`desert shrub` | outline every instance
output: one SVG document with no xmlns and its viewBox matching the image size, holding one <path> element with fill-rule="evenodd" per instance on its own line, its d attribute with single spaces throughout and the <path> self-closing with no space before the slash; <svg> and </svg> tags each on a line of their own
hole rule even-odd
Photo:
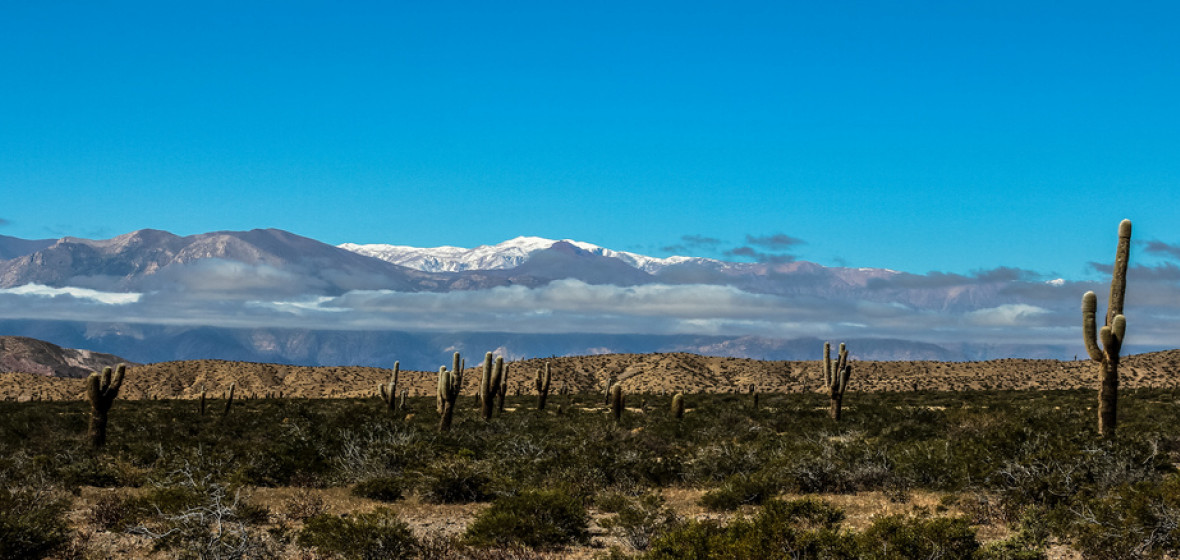
<svg viewBox="0 0 1180 560">
<path fill-rule="evenodd" d="M 313 489 L 305 487 L 299 487 L 288 497 L 282 503 L 280 512 L 288 519 L 299 521 L 304 521 L 325 512 L 326 506 L 323 498 Z"/>
<path fill-rule="evenodd" d="M 154 509 L 154 515 L 142 520 L 140 524 L 130 528 L 129 532 L 153 539 L 155 549 L 173 551 L 179 560 L 264 560 L 276 557 L 268 541 L 257 531 L 251 529 L 250 525 L 264 522 L 268 517 L 268 511 L 250 503 L 242 493 L 207 477 L 194 477 L 192 472 L 178 472 L 168 483 L 155 488 L 142 497 L 137 507 Z"/>
<path fill-rule="evenodd" d="M 150 488 L 140 496 L 130 500 L 130 505 L 144 514 L 149 515 L 153 514 L 166 515 L 174 514 L 197 507 L 205 501 L 206 496 L 196 484 L 175 484 L 167 483 Z"/>
<path fill-rule="evenodd" d="M 580 500 L 566 492 L 558 490 L 527 490 L 517 495 L 500 498 L 493 502 L 491 507 L 483 511 L 467 529 L 465 539 L 468 543 L 478 546 L 504 546 L 516 544 L 533 548 L 556 547 L 588 541 L 589 515 Z"/>
<path fill-rule="evenodd" d="M 689 479 L 699 482 L 718 482 L 743 474 L 748 475 L 756 471 L 761 467 L 763 462 L 753 446 L 724 441 L 719 443 L 700 447 L 696 452 L 687 465 Z"/>
<path fill-rule="evenodd" d="M 140 502 L 121 493 L 102 493 L 88 510 L 86 517 L 87 522 L 107 531 L 121 531 L 138 522 L 141 514 Z"/>
<path fill-rule="evenodd" d="M 700 504 L 709 509 L 717 511 L 731 511 L 743 505 L 757 505 L 763 503 L 776 495 L 779 489 L 777 484 L 771 477 L 756 475 L 734 475 L 728 479 L 720 486 L 705 493 L 700 499 Z"/>
<path fill-rule="evenodd" d="M 631 505 L 631 499 L 625 493 L 614 491 L 607 491 L 594 496 L 594 505 L 600 511 L 604 513 L 618 513 Z"/>
<path fill-rule="evenodd" d="M 419 542 L 417 560 L 544 560 L 547 556 L 541 552 L 535 551 L 518 545 L 514 545 L 498 548 L 479 548 L 466 545 L 460 539 L 453 537 L 427 536 Z"/>
<path fill-rule="evenodd" d="M 935 518 L 924 517 L 888 516 L 878 519 L 858 537 L 859 557 L 865 560 L 908 560 L 916 558 L 937 558 L 945 560 L 972 560 L 980 547 L 974 531 L 964 519 L 939 517 Z"/>
<path fill-rule="evenodd" d="M 36 559 L 45 557 L 69 542 L 69 531 L 65 516 L 69 500 L 47 489 L 10 486 L 0 486 L 0 558 Z"/>
<path fill-rule="evenodd" d="M 857 558 L 856 542 L 852 535 L 838 529 L 844 515 L 841 511 L 813 498 L 789 501 L 771 500 L 752 518 L 738 518 L 725 527 L 711 521 L 688 521 L 654 539 L 648 552 L 641 557 L 648 560 L 668 560 L 689 558 L 700 560 L 767 560 L 780 559 L 819 560 L 852 560 Z"/>
<path fill-rule="evenodd" d="M 76 455 L 58 470 L 58 478 L 66 488 L 76 488 L 82 486 L 88 486 L 108 488 L 120 486 L 120 473 L 114 464 L 105 456 L 81 453 Z"/>
<path fill-rule="evenodd" d="M 646 550 L 654 537 L 664 532 L 679 521 L 679 517 L 670 509 L 666 507 L 663 498 L 657 494 L 648 494 L 634 501 L 626 500 L 617 510 L 617 515 L 599 522 L 601 526 L 617 536 L 630 547 L 636 550 Z"/>
<path fill-rule="evenodd" d="M 1076 517 L 1068 531 L 1071 543 L 1086 559 L 1110 558 L 1143 559 L 1170 558 L 1180 551 L 1180 477 L 1172 476 L 1160 484 L 1141 483 L 1121 486 L 1105 496 L 1082 501 L 1075 506 Z"/>
<path fill-rule="evenodd" d="M 350 560 L 393 560 L 414 558 L 417 553 L 418 545 L 407 524 L 399 519 L 391 510 L 379 508 L 371 512 L 356 515 L 350 518 L 324 514 L 309 518 L 297 537 L 300 545 L 315 548 L 322 552 L 338 555 Z"/>
<path fill-rule="evenodd" d="M 492 480 L 477 464 L 469 460 L 460 458 L 436 466 L 423 473 L 418 489 L 419 494 L 423 500 L 429 503 L 461 503 L 485 501 L 489 499 Z"/>
<path fill-rule="evenodd" d="M 393 502 L 399 500 L 403 497 L 403 485 L 400 479 L 394 477 L 384 476 L 378 476 L 365 479 L 359 482 L 352 488 L 351 492 L 353 495 L 383 502 Z"/>
<path fill-rule="evenodd" d="M 689 520 L 654 538 L 647 552 L 639 557 L 645 560 L 680 560 L 684 559 L 705 560 L 728 558 L 727 552 L 732 549 L 732 538 L 723 526 L 712 520 Z"/>
</svg>

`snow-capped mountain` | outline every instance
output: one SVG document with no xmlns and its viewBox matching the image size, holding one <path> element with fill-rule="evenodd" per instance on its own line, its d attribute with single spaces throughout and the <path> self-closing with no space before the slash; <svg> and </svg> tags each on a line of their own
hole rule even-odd
<svg viewBox="0 0 1180 560">
<path fill-rule="evenodd" d="M 426 272 L 456 272 L 476 270 L 504 270 L 514 268 L 522 264 L 536 252 L 552 248 L 555 243 L 564 242 L 588 253 L 619 260 L 644 272 L 654 273 L 668 266 L 688 262 L 715 262 L 710 259 L 677 256 L 658 258 L 628 252 L 616 251 L 588 243 L 568 239 L 557 240 L 528 236 L 522 236 L 494 245 L 483 245 L 472 249 L 450 246 L 427 248 L 382 244 L 340 244 L 339 248 L 392 263 Z"/>
</svg>

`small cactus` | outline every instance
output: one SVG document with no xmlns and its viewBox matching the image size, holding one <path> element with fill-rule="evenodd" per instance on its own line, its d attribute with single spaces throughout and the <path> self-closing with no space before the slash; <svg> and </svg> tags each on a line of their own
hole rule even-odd
<svg viewBox="0 0 1180 560">
<path fill-rule="evenodd" d="M 552 379 L 552 376 L 549 362 L 545 362 L 543 370 L 538 370 L 534 383 L 538 393 L 538 410 L 544 410 L 549 392 Z"/>
<path fill-rule="evenodd" d="M 206 398 L 207 394 L 204 386 L 203 385 L 199 395 L 199 415 L 204 417 L 206 409 Z"/>
<path fill-rule="evenodd" d="M 386 405 L 391 412 L 396 410 L 397 387 L 400 370 L 400 361 L 395 361 L 394 367 L 388 385 L 384 384 L 378 384 L 378 395 Z"/>
<path fill-rule="evenodd" d="M 449 431 L 452 424 L 455 403 L 462 387 L 462 370 L 452 371 L 448 371 L 446 366 L 440 366 L 438 387 L 442 388 L 443 408 L 439 426 L 439 431 Z M 459 362 L 458 353 L 456 353 L 456 362 Z"/>
<path fill-rule="evenodd" d="M 837 361 L 834 368 L 831 358 L 831 344 L 825 341 L 824 350 L 824 358 L 823 365 L 826 385 L 829 390 L 830 398 L 830 406 L 829 415 L 833 420 L 840 421 L 842 413 L 842 402 L 851 374 L 851 366 L 848 362 L 848 353 L 844 343 L 840 343 Z"/>
<path fill-rule="evenodd" d="M 614 385 L 611 390 L 610 397 L 611 395 L 611 411 L 615 421 L 617 422 L 621 421 L 625 403 L 624 394 L 621 385 Z"/>
<path fill-rule="evenodd" d="M 683 419 L 685 411 L 684 395 L 680 391 L 673 396 L 671 403 L 671 411 L 675 419 L 679 420 Z"/>
<path fill-rule="evenodd" d="M 88 388 L 87 395 L 91 405 L 91 416 L 89 426 L 89 437 L 92 447 L 99 448 L 105 446 L 107 435 L 108 413 L 121 388 L 124 379 L 126 368 L 125 364 L 119 364 L 113 373 L 109 366 L 104 368 L 102 374 L 96 373 L 91 373 L 87 380 Z"/>
<path fill-rule="evenodd" d="M 1098 330 L 1096 321 L 1097 297 L 1093 291 L 1085 292 L 1082 303 L 1084 342 L 1090 358 L 1102 366 L 1099 379 L 1098 408 L 1098 430 L 1101 437 L 1107 438 L 1115 436 L 1117 421 L 1118 368 L 1121 348 L 1125 337 L 1126 320 L 1123 314 L 1130 241 L 1132 228 L 1130 220 L 1123 220 L 1120 224 L 1115 263 L 1113 267 L 1109 303 L 1104 326 Z M 1102 348 L 1097 344 L 1100 340 Z"/>
</svg>

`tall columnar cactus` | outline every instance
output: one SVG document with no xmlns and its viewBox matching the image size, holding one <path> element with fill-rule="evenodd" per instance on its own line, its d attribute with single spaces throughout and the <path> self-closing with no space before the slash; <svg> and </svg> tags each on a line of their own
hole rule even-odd
<svg viewBox="0 0 1180 560">
<path fill-rule="evenodd" d="M 481 371 L 480 383 L 477 392 L 477 401 L 482 413 L 483 407 L 489 392 L 492 379 L 493 371 L 494 357 L 492 352 L 486 352 L 485 357 Z"/>
<path fill-rule="evenodd" d="M 443 401 L 443 410 L 440 421 L 439 430 L 445 432 L 450 430 L 452 423 L 454 410 L 456 401 L 461 389 L 462 383 L 462 370 L 448 371 L 446 366 L 440 366 L 438 384 L 442 391 Z"/>
<path fill-rule="evenodd" d="M 234 398 L 236 386 L 236 382 L 232 382 L 230 386 L 226 396 L 226 400 L 224 408 L 222 414 L 223 417 L 228 415 L 231 409 Z"/>
<path fill-rule="evenodd" d="M 831 358 L 831 347 L 830 343 L 825 342 L 824 349 L 824 368 L 825 382 L 830 394 L 830 409 L 829 414 L 831 418 L 837 421 L 841 420 L 843 397 L 851 375 L 851 366 L 848 362 L 848 354 L 845 344 L 841 343 L 839 347 L 838 358 L 834 368 Z"/>
<path fill-rule="evenodd" d="M 502 415 L 504 411 L 506 394 L 507 394 L 508 388 L 509 364 L 503 363 L 497 397 L 497 410 Z"/>
<path fill-rule="evenodd" d="M 379 396 L 391 412 L 396 410 L 397 388 L 400 369 L 400 361 L 395 361 L 394 367 L 388 384 L 378 384 L 378 392 Z"/>
<path fill-rule="evenodd" d="M 610 404 L 611 400 L 611 392 L 613 388 L 617 383 L 617 379 L 614 374 L 610 374 L 608 377 L 604 394 L 605 396 L 605 404 Z"/>
<path fill-rule="evenodd" d="M 757 389 L 757 385 L 752 382 L 749 386 L 749 392 L 752 397 L 752 408 L 757 410 L 759 406 L 759 393 Z"/>
<path fill-rule="evenodd" d="M 1098 430 L 1101 437 L 1113 437 L 1116 431 L 1117 417 L 1118 368 L 1121 348 L 1126 333 L 1126 320 L 1123 314 L 1130 241 L 1132 226 L 1128 219 L 1120 222 L 1116 252 L 1116 258 L 1112 274 L 1109 303 L 1104 326 L 1099 330 L 1096 323 L 1097 297 L 1093 291 L 1086 292 L 1082 298 L 1083 336 L 1087 351 L 1092 360 L 1101 364 L 1098 399 Z M 1097 344 L 1101 340 L 1102 348 Z"/>
<path fill-rule="evenodd" d="M 493 367 L 491 358 L 492 354 L 489 352 L 485 356 L 483 375 L 483 380 L 481 381 L 482 393 L 481 399 L 482 405 L 482 416 L 484 420 L 491 420 L 495 408 L 495 397 L 498 394 L 504 367 L 504 362 L 502 357 L 496 357 Z"/>
<path fill-rule="evenodd" d="M 679 392 L 673 396 L 671 403 L 671 411 L 674 417 L 678 420 L 683 418 L 685 411 L 684 397 L 683 393 Z"/>
<path fill-rule="evenodd" d="M 204 417 L 206 409 L 206 398 L 207 396 L 206 389 L 203 385 L 199 395 L 199 415 Z"/>
<path fill-rule="evenodd" d="M 438 386 L 436 392 L 436 410 L 441 416 L 444 412 L 447 388 L 444 384 L 444 379 L 440 375 Z M 455 352 L 453 355 L 452 367 L 451 371 L 462 373 L 465 369 L 465 360 L 462 359 L 460 352 Z"/>
<path fill-rule="evenodd" d="M 611 389 L 611 410 L 613 418 L 616 422 L 621 421 L 622 415 L 624 409 L 625 401 L 622 386 L 616 383 Z"/>
<path fill-rule="evenodd" d="M 538 370 L 534 382 L 536 388 L 538 393 L 538 410 L 544 410 L 552 379 L 551 369 L 549 362 L 545 362 L 543 370 Z"/>
<path fill-rule="evenodd" d="M 91 405 L 91 416 L 89 426 L 89 437 L 92 447 L 99 448 L 105 446 L 107 435 L 108 413 L 122 385 L 127 367 L 123 364 L 119 364 L 113 373 L 109 366 L 104 368 L 102 373 L 91 373 L 87 380 L 88 388 L 87 395 Z"/>
</svg>

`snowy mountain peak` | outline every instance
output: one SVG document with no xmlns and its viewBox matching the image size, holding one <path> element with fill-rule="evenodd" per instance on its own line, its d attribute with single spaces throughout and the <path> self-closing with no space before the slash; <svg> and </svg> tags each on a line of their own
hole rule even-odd
<svg viewBox="0 0 1180 560">
<path fill-rule="evenodd" d="M 402 266 L 428 272 L 455 272 L 473 270 L 496 270 L 513 268 L 525 262 L 533 253 L 551 248 L 558 240 L 529 236 L 522 236 L 493 245 L 483 245 L 472 249 L 450 246 L 427 248 L 382 244 L 362 244 L 344 243 L 340 248 Z M 567 239 L 560 241 L 592 254 L 618 259 L 644 272 L 653 273 L 667 266 L 683 262 L 708 259 L 676 256 L 665 258 L 659 258 L 608 249 L 593 244 Z"/>
</svg>

